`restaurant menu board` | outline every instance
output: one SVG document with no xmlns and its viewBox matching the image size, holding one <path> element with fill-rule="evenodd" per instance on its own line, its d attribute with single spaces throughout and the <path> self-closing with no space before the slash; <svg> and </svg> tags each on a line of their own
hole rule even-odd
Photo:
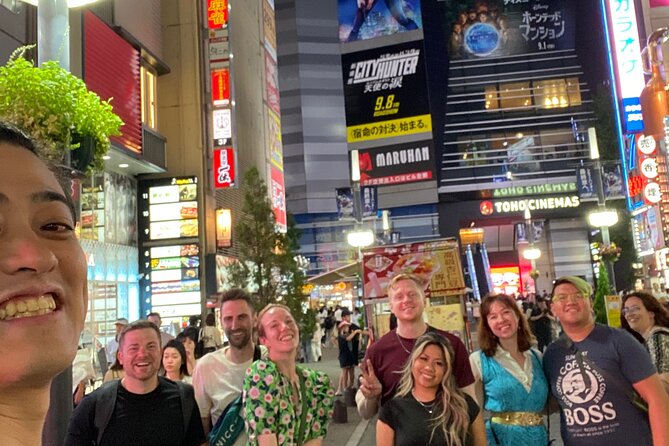
<svg viewBox="0 0 669 446">
<path fill-rule="evenodd" d="M 445 239 L 430 242 L 394 245 L 363 250 L 363 267 L 364 295 L 366 299 L 387 297 L 387 287 L 394 276 L 403 273 L 411 273 L 421 277 L 427 286 L 426 291 L 426 297 L 438 297 L 464 294 L 465 286 L 457 241 L 450 239 Z"/>
<path fill-rule="evenodd" d="M 197 178 L 193 177 L 148 180 L 140 186 L 140 217 L 141 233 L 140 264 L 142 304 L 142 315 L 154 310 L 160 313 L 164 321 L 200 314 L 201 291 L 200 268 L 201 259 L 198 238 L 198 205 Z"/>
</svg>

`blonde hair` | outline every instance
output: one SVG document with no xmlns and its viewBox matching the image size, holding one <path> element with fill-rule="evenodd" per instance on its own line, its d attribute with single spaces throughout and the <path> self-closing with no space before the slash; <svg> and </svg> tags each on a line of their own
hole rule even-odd
<svg viewBox="0 0 669 446">
<path fill-rule="evenodd" d="M 414 282 L 424 295 L 425 286 L 426 284 L 424 280 L 417 275 L 409 273 L 400 273 L 391 279 L 388 285 L 387 293 L 389 297 L 391 289 L 394 289 L 396 283 L 403 280 L 408 280 Z"/>
<path fill-rule="evenodd" d="M 440 386 L 437 392 L 435 406 L 435 416 L 431 419 L 432 423 L 431 442 L 437 429 L 441 429 L 446 439 L 446 444 L 457 446 L 463 446 L 470 422 L 468 411 L 468 405 L 463 392 L 458 387 L 453 374 L 452 364 L 454 355 L 454 351 L 449 341 L 438 333 L 429 332 L 418 338 L 407 362 L 401 371 L 401 377 L 395 398 L 409 396 L 415 384 L 412 369 L 413 365 L 428 345 L 435 345 L 441 348 L 445 361 L 445 372 Z"/>
</svg>

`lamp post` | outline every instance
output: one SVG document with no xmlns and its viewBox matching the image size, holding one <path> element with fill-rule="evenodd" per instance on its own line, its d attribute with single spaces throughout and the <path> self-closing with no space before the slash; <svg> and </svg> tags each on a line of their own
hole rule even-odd
<svg viewBox="0 0 669 446">
<path fill-rule="evenodd" d="M 523 251 L 523 256 L 525 259 L 530 261 L 531 267 L 531 277 L 533 281 L 535 297 L 537 293 L 537 289 L 536 278 L 533 277 L 534 272 L 536 269 L 536 260 L 540 258 L 541 254 L 541 250 L 534 246 L 534 228 L 533 228 L 530 210 L 526 208 L 524 212 L 524 216 L 527 238 L 528 236 L 529 247 Z"/>
<path fill-rule="evenodd" d="M 602 176 L 602 170 L 597 141 L 596 136 L 596 130 L 593 126 L 588 129 L 588 134 L 590 153 L 590 159 L 593 160 L 593 179 L 598 201 L 598 210 L 591 212 L 588 216 L 588 223 L 592 226 L 599 228 L 602 238 L 602 244 L 608 246 L 611 244 L 609 231 L 609 227 L 615 225 L 618 221 L 618 216 L 615 210 L 606 208 L 606 196 L 605 198 Z M 604 266 L 607 270 L 610 280 L 610 284 L 614 293 L 616 292 L 615 277 L 613 266 L 611 262 L 603 261 Z"/>
</svg>

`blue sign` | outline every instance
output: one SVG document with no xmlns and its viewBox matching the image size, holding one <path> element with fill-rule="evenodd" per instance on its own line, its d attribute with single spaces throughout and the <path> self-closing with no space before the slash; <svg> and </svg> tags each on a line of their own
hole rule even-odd
<svg viewBox="0 0 669 446">
<path fill-rule="evenodd" d="M 624 123 L 625 131 L 629 133 L 635 133 L 642 132 L 644 129 L 640 100 L 637 96 L 633 98 L 623 98 L 622 103 L 624 118 Z"/>
</svg>

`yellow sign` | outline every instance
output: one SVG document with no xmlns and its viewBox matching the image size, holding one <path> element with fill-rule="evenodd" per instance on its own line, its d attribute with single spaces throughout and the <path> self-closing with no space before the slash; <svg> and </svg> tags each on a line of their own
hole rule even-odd
<svg viewBox="0 0 669 446">
<path fill-rule="evenodd" d="M 609 326 L 617 328 L 621 328 L 621 318 L 622 300 L 620 296 L 616 295 L 605 296 L 606 310 L 607 320 Z"/>
<path fill-rule="evenodd" d="M 442 330 L 451 331 L 457 331 L 464 330 L 465 327 L 461 304 L 450 304 L 448 305 L 439 305 L 427 307 L 426 312 L 428 316 L 428 320 L 430 325 Z"/>
<path fill-rule="evenodd" d="M 363 124 L 347 127 L 347 139 L 348 143 L 354 143 L 379 139 L 429 132 L 432 131 L 431 115 L 422 115 L 392 120 L 384 121 L 376 123 Z"/>
</svg>

